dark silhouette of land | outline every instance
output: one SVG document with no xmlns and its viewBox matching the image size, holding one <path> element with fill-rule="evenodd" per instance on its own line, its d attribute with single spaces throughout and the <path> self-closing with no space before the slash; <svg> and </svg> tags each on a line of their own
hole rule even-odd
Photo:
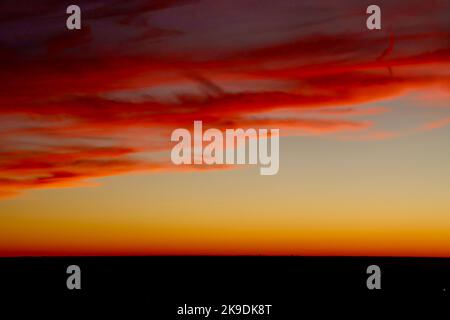
<svg viewBox="0 0 450 320">
<path fill-rule="evenodd" d="M 438 299 L 448 299 L 450 291 L 450 258 L 399 258 L 365 257 L 243 257 L 80 257 L 0 258 L 0 288 L 6 295 L 8 300 L 57 302 L 79 305 L 86 303 L 107 307 L 110 311 L 119 306 L 131 306 L 137 311 L 140 307 L 149 314 L 160 316 L 147 319 L 176 319 L 176 308 L 185 304 L 208 305 L 219 308 L 224 304 L 273 304 L 272 311 L 277 317 L 255 317 L 255 319 L 290 319 L 293 315 L 310 306 L 308 301 L 347 300 L 350 306 L 357 299 L 366 299 L 371 303 L 383 298 L 396 300 L 400 297 L 434 297 Z M 81 269 L 82 290 L 68 290 L 66 286 L 66 270 L 69 265 L 78 265 Z M 381 290 L 367 290 L 367 266 L 377 264 L 381 269 Z M 218 315 L 212 315 L 208 318 L 224 319 Z M 248 316 L 242 319 L 254 319 Z"/>
</svg>

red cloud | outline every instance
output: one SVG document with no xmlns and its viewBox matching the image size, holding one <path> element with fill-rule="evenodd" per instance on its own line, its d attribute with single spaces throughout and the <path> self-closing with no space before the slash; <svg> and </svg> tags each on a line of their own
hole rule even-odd
<svg viewBox="0 0 450 320">
<path fill-rule="evenodd" d="M 353 115 L 370 116 L 387 110 L 380 108 L 358 109 L 359 104 L 396 96 L 413 89 L 450 84 L 448 69 L 450 62 L 449 32 L 439 27 L 417 33 L 392 30 L 389 34 L 361 32 L 303 34 L 249 47 L 238 46 L 232 51 L 227 39 L 223 39 L 226 50 L 204 50 L 201 42 L 194 50 L 176 37 L 191 36 L 196 41 L 197 26 L 191 30 L 160 27 L 147 16 L 141 19 L 142 13 L 161 14 L 161 10 L 188 3 L 184 1 L 156 1 L 149 2 L 134 0 L 116 6 L 97 1 L 85 13 L 89 26 L 76 33 L 51 32 L 48 36 L 29 39 L 36 46 L 35 50 L 23 50 L 20 45 L 0 44 L 0 57 L 3 61 L 0 76 L 0 119 L 10 129 L 0 130 L 0 196 L 14 195 L 26 189 L 72 185 L 91 178 L 143 170 L 174 170 L 167 160 L 151 161 L 153 154 L 170 149 L 170 131 L 179 127 L 191 127 L 194 120 L 203 120 L 204 125 L 221 129 L 233 127 L 276 127 L 282 129 L 282 134 L 321 134 L 368 129 L 373 123 L 369 120 L 357 121 L 342 118 Z M 256 86 L 251 90 L 231 90 L 228 83 L 257 82 L 261 80 L 281 83 L 277 88 L 263 88 Z M 19 19 L 20 11 L 0 14 L 0 23 L 13 23 L 31 16 L 27 9 Z M 53 7 L 57 2 L 48 1 L 39 5 L 41 13 L 51 21 L 53 16 L 61 19 Z M 115 41 L 113 24 L 119 23 L 125 36 L 114 48 L 108 46 Z M 397 133 L 384 131 L 363 135 L 364 139 L 382 139 L 392 137 Z M 152 96 L 149 92 L 156 88 L 172 98 L 167 100 Z M 300 111 L 315 109 L 314 116 L 305 117 Z M 286 111 L 294 111 L 295 116 L 277 116 Z M 111 38 L 103 42 L 104 33 Z M 336 120 L 335 114 L 343 116 Z"/>
<path fill-rule="evenodd" d="M 62 32 L 48 41 L 48 52 L 51 54 L 59 54 L 63 51 L 70 48 L 74 48 L 82 46 L 82 45 L 90 43 L 92 40 L 91 28 L 88 25 L 79 31 L 70 33 L 69 34 L 65 31 Z"/>
</svg>

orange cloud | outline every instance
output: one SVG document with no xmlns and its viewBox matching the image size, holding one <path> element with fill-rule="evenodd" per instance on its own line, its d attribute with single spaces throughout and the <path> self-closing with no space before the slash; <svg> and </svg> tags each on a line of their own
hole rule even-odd
<svg viewBox="0 0 450 320">
<path fill-rule="evenodd" d="M 450 124 L 450 117 L 446 117 L 448 118 L 441 119 L 424 124 L 421 128 L 421 130 L 427 130 L 427 131 L 435 129 L 441 128 L 449 124 Z"/>
<path fill-rule="evenodd" d="M 385 140 L 394 138 L 399 136 L 400 135 L 398 132 L 390 131 L 376 131 L 368 133 L 359 135 L 349 136 L 343 136 L 339 138 L 343 140 L 364 141 L 368 141 Z"/>
</svg>

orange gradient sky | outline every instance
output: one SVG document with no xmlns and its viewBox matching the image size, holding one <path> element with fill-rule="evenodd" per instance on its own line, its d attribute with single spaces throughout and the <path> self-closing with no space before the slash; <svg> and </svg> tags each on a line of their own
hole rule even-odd
<svg viewBox="0 0 450 320">
<path fill-rule="evenodd" d="M 400 1 L 381 1 L 383 29 L 374 31 L 365 29 L 365 9 L 369 3 L 357 0 L 335 5 L 327 1 L 155 1 L 133 0 L 117 6 L 101 0 L 79 2 L 84 16 L 82 31 L 65 30 L 65 3 L 46 0 L 29 7 L 6 1 L 0 12 L 0 256 L 87 255 L 242 255 L 296 255 L 431 256 L 450 257 L 450 35 L 448 20 L 449 3 L 444 1 L 412 1 L 406 6 Z M 170 132 L 179 127 L 191 129 L 194 120 L 202 120 L 206 128 L 280 128 L 280 170 L 276 176 L 260 176 L 258 166 L 206 167 L 174 166 L 170 161 Z"/>
</svg>

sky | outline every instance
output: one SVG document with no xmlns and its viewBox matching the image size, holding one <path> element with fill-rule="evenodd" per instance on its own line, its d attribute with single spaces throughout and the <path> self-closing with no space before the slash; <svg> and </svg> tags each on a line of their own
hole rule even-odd
<svg viewBox="0 0 450 320">
<path fill-rule="evenodd" d="M 82 13 L 82 30 L 66 30 L 66 9 L 73 1 L 45 0 L 33 2 L 8 0 L 0 2 L 0 256 L 143 255 L 286 255 L 415 256 L 450 257 L 450 26 L 448 18 L 450 1 L 378 1 L 382 14 L 382 30 L 367 30 L 366 25 L 368 1 L 345 1 L 177 0 L 77 1 Z M 171 132 L 178 128 L 192 129 L 194 120 L 202 120 L 204 128 L 280 128 L 280 169 L 275 176 L 261 176 L 257 166 L 175 166 L 170 160 Z"/>
</svg>

